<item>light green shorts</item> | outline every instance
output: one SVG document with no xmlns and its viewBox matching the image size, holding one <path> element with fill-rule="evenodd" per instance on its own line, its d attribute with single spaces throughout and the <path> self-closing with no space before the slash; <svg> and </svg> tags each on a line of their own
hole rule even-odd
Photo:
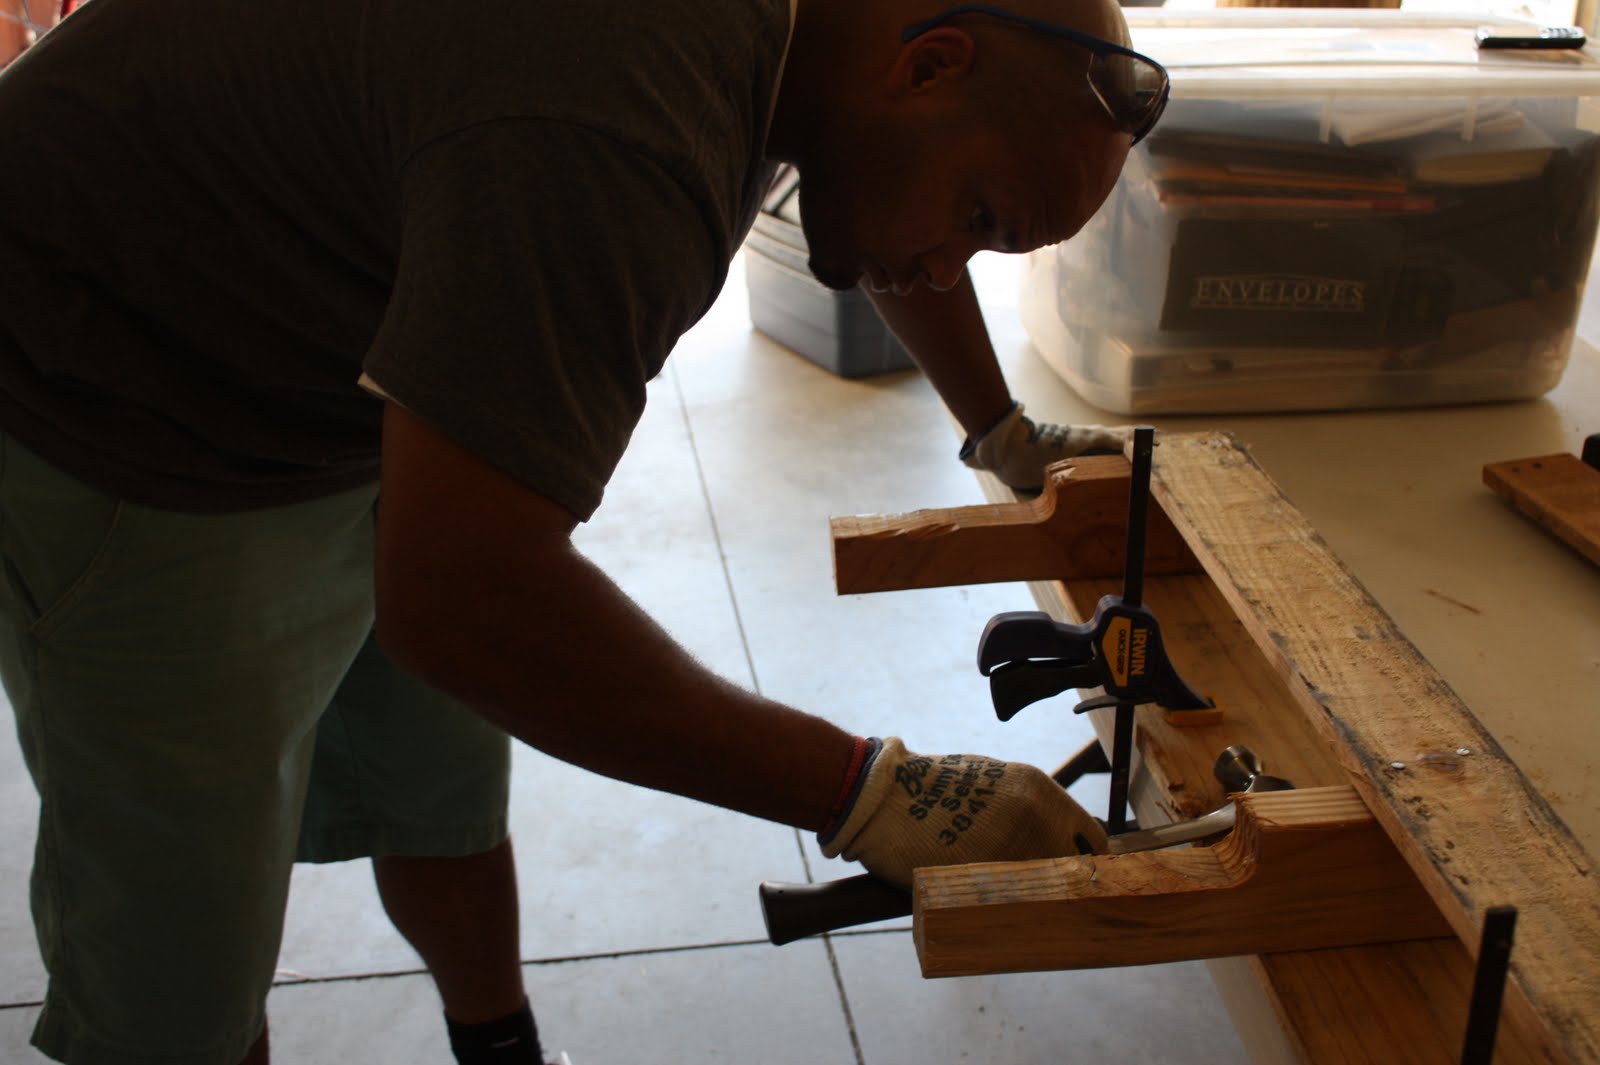
<svg viewBox="0 0 1600 1065">
<path fill-rule="evenodd" d="M 178 514 L 121 502 L 64 474 L 0 434 L 0 673 L 15 710 L 23 754 L 42 801 L 31 889 L 36 930 L 51 981 L 33 1041 L 46 1054 L 74 1065 L 236 1065 L 258 1036 L 278 951 L 292 863 L 389 854 L 449 856 L 488 850 L 505 839 L 510 747 L 505 734 L 391 666 L 372 638 L 375 487 L 293 506 L 222 516 Z"/>
</svg>

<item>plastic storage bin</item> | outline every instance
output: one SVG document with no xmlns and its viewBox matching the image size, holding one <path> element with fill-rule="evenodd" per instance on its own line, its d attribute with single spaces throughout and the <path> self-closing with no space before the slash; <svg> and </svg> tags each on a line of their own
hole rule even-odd
<svg viewBox="0 0 1600 1065">
<path fill-rule="evenodd" d="M 1021 300 L 1024 325 L 1041 355 L 1084 399 L 1120 414 L 1328 409 L 1474 402 L 1536 396 L 1555 386 L 1566 367 L 1595 236 L 1600 172 L 1600 63 L 1589 51 L 1477 52 L 1475 28 L 1494 19 L 1373 10 L 1232 9 L 1206 12 L 1127 11 L 1136 46 L 1168 66 L 1173 79 L 1172 101 L 1157 128 L 1136 149 L 1108 202 L 1075 239 L 1031 254 Z"/>
<path fill-rule="evenodd" d="M 856 377 L 911 368 L 914 363 L 892 332 L 885 326 L 867 296 L 859 288 L 837 293 L 817 281 L 807 266 L 809 255 L 798 213 L 799 175 L 791 169 L 778 179 L 744 244 L 750 319 L 756 328 L 789 348 L 842 377 Z"/>
</svg>

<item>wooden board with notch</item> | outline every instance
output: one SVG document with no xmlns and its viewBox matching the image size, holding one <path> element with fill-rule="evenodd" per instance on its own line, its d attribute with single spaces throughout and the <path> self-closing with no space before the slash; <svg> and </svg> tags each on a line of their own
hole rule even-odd
<svg viewBox="0 0 1600 1065">
<path fill-rule="evenodd" d="M 1589 961 L 1600 954 L 1600 897 L 1589 858 L 1510 760 L 1236 441 L 1226 434 L 1164 435 L 1156 467 L 1151 543 L 1164 543 L 1156 529 L 1172 527 L 1200 566 L 1164 565 L 1146 580 L 1146 601 L 1161 621 L 1168 649 L 1182 675 L 1225 706 L 1221 723 L 1183 728 L 1154 707 L 1141 709 L 1133 806 L 1145 825 L 1193 816 L 1221 799 L 1209 769 L 1220 748 L 1245 742 L 1266 760 L 1270 771 L 1306 786 L 1351 783 L 1377 816 L 1457 936 L 1450 939 L 1216 960 L 1211 966 L 1244 1040 L 1258 1062 L 1389 1063 L 1403 1044 L 1407 1061 L 1451 1063 L 1460 1057 L 1479 923 L 1487 906 L 1510 903 L 1522 909 L 1497 1062 L 1600 1061 L 1594 1002 L 1600 1001 L 1600 980 Z M 1081 566 L 1066 558 L 1055 570 L 1069 579 L 1029 581 L 1040 607 L 1061 620 L 1082 621 L 1103 593 L 1120 591 L 1120 565 Z M 988 480 L 984 491 L 1001 507 L 1019 506 L 1010 490 Z M 936 566 L 914 565 L 917 585 L 970 582 L 941 580 Z M 921 539 L 948 540 L 960 517 L 946 511 L 942 533 Z M 885 548 L 898 534 L 882 525 L 872 537 Z M 1110 722 L 1096 724 L 1108 746 Z M 1115 536 L 1101 529 L 1101 548 Z"/>
</svg>

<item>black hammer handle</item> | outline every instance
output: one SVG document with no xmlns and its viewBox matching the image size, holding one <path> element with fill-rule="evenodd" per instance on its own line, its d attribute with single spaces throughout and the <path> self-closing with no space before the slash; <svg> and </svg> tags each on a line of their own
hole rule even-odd
<svg viewBox="0 0 1600 1065">
<path fill-rule="evenodd" d="M 791 883 L 763 882 L 758 889 L 769 940 L 775 945 L 783 945 L 799 939 L 856 925 L 911 915 L 912 899 L 908 891 L 868 873 L 832 881 L 816 883 Z"/>
</svg>

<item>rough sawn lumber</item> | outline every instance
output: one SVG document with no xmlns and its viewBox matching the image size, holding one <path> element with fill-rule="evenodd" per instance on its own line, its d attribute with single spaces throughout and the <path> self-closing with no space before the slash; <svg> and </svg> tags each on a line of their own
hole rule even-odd
<svg viewBox="0 0 1600 1065">
<path fill-rule="evenodd" d="M 835 517 L 831 522 L 836 590 L 841 594 L 1030 580 L 1048 576 L 1063 579 L 1123 573 L 1126 537 L 1128 462 L 1120 456 L 1096 456 L 1051 469 L 1049 489 L 1033 500 L 998 502 L 990 506 L 924 510 L 913 515 Z M 1146 573 L 1197 572 L 1199 565 L 1163 514 L 1151 512 L 1146 553 Z"/>
<path fill-rule="evenodd" d="M 1348 784 L 1239 796 L 1237 826 L 1213 845 L 1103 856 L 1077 856 L 1029 862 L 936 866 L 918 870 L 915 883 L 916 938 L 925 976 L 1067 968 L 1094 968 L 1448 936 L 1451 932 L 1358 795 Z"/>
<path fill-rule="evenodd" d="M 1146 600 L 1160 619 L 1178 670 L 1207 692 L 1206 669 L 1234 695 L 1219 726 L 1173 728 L 1152 708 L 1141 708 L 1134 800 L 1140 819 L 1151 824 L 1196 813 L 1210 804 L 1208 766 L 1222 742 L 1246 742 L 1269 754 L 1269 768 L 1309 785 L 1354 784 L 1458 935 L 1455 939 L 1220 959 L 1211 964 L 1237 1021 L 1246 1007 L 1282 1030 L 1267 1043 L 1246 1042 L 1261 1061 L 1386 1063 L 1404 1046 L 1407 1061 L 1456 1061 L 1482 914 L 1491 904 L 1515 904 L 1521 911 L 1498 1061 L 1600 1062 L 1597 1022 L 1600 907 L 1591 860 L 1507 756 L 1230 434 L 1161 435 L 1155 468 L 1155 508 L 1173 523 L 1205 570 L 1146 580 Z M 1027 579 L 1042 608 L 1063 620 L 1080 621 L 1099 595 L 1117 590 L 1110 564 L 1078 572 L 1047 560 L 1043 571 L 1009 573 L 1009 579 Z M 874 539 L 914 552 L 932 529 L 942 558 L 960 560 L 963 517 L 984 507 L 875 519 Z M 924 554 L 915 584 L 884 583 L 881 588 L 959 583 L 972 566 L 959 563 L 946 580 L 931 579 Z M 1226 983 L 1258 985 L 1253 1005 L 1231 998 Z M 991 500 L 1004 505 L 1016 498 L 990 478 L 980 477 Z M 875 571 L 899 580 L 893 565 Z"/>
<path fill-rule="evenodd" d="M 1231 434 L 1165 435 L 1153 481 L 1154 495 L 1261 649 L 1292 684 L 1300 712 L 1340 760 L 1355 786 L 1462 941 L 1476 945 L 1484 911 L 1506 903 L 1519 908 L 1511 977 L 1571 1061 L 1600 1062 L 1600 889 L 1592 859 L 1487 731 Z"/>
</svg>

